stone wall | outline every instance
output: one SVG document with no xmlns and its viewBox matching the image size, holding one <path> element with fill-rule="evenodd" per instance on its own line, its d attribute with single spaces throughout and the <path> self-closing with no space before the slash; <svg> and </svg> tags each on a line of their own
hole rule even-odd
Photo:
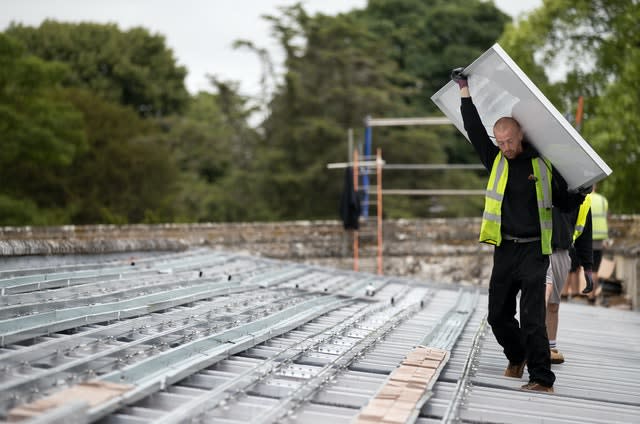
<svg viewBox="0 0 640 424">
<path fill-rule="evenodd" d="M 347 269 L 353 268 L 353 233 L 343 231 L 340 221 L 297 221 L 293 222 L 261 223 L 127 225 L 123 226 L 108 225 L 43 227 L 0 227 L 0 256 L 39 255 L 177 250 L 200 246 Z M 476 218 L 444 219 L 388 220 L 383 224 L 384 246 L 384 274 L 410 276 L 438 282 L 486 285 L 491 271 L 491 246 L 477 243 L 480 220 Z M 637 280 L 640 251 L 640 216 L 614 216 L 610 221 L 613 244 L 607 253 L 616 259 L 616 276 L 625 282 L 626 290 L 633 298 L 634 305 L 640 305 Z M 359 233 L 360 247 L 360 270 L 373 273 L 376 269 L 376 240 L 375 223 L 364 223 Z"/>
</svg>

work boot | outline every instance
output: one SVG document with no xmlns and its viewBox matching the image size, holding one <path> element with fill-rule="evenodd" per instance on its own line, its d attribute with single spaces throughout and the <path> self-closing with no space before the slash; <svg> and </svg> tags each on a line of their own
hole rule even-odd
<svg viewBox="0 0 640 424">
<path fill-rule="evenodd" d="M 507 368 L 506 368 L 504 372 L 504 376 L 514 378 L 518 378 L 518 379 L 522 378 L 524 371 L 525 366 L 527 361 L 523 361 L 519 363 L 515 363 L 509 362 L 509 364 Z"/>
<path fill-rule="evenodd" d="M 564 358 L 563 354 L 559 352 L 556 348 L 551 348 L 550 351 L 551 363 L 554 364 L 560 364 L 564 362 Z"/>
<path fill-rule="evenodd" d="M 554 391 L 553 387 L 547 386 L 545 386 L 539 383 L 534 382 L 530 382 L 522 386 L 521 385 L 521 390 L 528 391 L 532 391 L 546 393 L 554 393 Z"/>
</svg>

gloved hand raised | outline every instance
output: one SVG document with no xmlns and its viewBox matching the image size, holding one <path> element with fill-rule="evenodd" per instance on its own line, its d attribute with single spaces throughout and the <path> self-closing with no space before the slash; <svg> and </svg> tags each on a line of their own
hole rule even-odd
<svg viewBox="0 0 640 424">
<path fill-rule="evenodd" d="M 582 292 L 584 295 L 593 291 L 593 282 L 592 271 L 590 270 L 584 270 L 585 279 L 586 281 L 586 285 Z"/>
<path fill-rule="evenodd" d="M 459 67 L 454 69 L 451 72 L 451 79 L 457 83 L 461 89 L 465 87 L 468 87 L 468 77 L 463 73 L 464 69 L 465 68 Z"/>
</svg>

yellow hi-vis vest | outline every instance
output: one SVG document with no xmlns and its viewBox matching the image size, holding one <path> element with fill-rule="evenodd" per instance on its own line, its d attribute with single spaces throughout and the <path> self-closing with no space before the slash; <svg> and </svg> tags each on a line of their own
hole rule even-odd
<svg viewBox="0 0 640 424">
<path fill-rule="evenodd" d="M 583 202 L 580 206 L 575 226 L 573 237 L 573 242 L 580 236 L 584 230 L 588 213 L 591 206 L 592 199 L 591 198 L 591 193 L 585 197 Z"/>
<path fill-rule="evenodd" d="M 604 240 L 608 238 L 608 226 L 607 222 L 608 208 L 608 202 L 605 197 L 597 193 L 592 193 L 592 199 L 591 210 L 592 216 L 593 236 L 593 240 Z"/>
<path fill-rule="evenodd" d="M 486 189 L 485 204 L 479 240 L 481 242 L 500 246 L 502 240 L 501 227 L 501 208 L 508 177 L 508 161 L 500 151 L 494 161 Z M 541 241 L 542 253 L 548 255 L 552 253 L 551 243 L 552 231 L 552 193 L 550 165 L 541 158 L 533 158 L 532 163 L 535 179 L 535 183 L 541 232 Z"/>
</svg>

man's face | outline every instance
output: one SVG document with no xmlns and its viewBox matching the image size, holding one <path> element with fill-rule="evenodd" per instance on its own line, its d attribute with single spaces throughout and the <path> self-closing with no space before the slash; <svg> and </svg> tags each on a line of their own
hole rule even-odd
<svg viewBox="0 0 640 424">
<path fill-rule="evenodd" d="M 494 134 L 497 145 L 503 154 L 508 159 L 515 159 L 523 150 L 522 143 L 523 135 L 521 130 L 517 125 L 513 124 L 514 125 L 504 125 L 494 128 Z"/>
</svg>

